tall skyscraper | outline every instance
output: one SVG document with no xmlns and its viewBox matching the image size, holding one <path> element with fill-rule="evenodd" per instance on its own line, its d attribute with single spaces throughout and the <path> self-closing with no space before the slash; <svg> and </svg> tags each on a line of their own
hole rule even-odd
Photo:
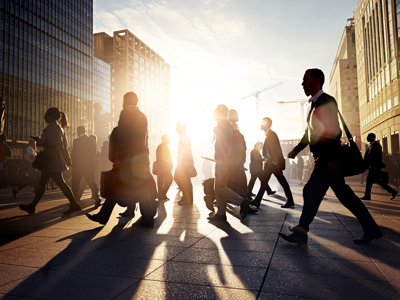
<svg viewBox="0 0 400 300">
<path fill-rule="evenodd" d="M 85 125 L 89 134 L 93 132 L 93 58 L 92 54 L 93 32 L 93 0 L 58 1 L 38 0 L 9 0 L 0 2 L 0 93 L 6 102 L 6 133 L 16 157 L 22 157 L 29 135 L 39 136 L 42 130 L 46 126 L 43 117 L 46 110 L 52 106 L 58 107 L 67 114 L 72 128 L 66 131 L 67 136 L 70 141 L 75 137 L 75 130 L 78 125 Z"/>
<path fill-rule="evenodd" d="M 337 101 L 339 109 L 352 135 L 356 137 L 356 142 L 360 145 L 361 140 L 359 107 L 358 88 L 356 51 L 354 19 L 348 19 L 347 24 L 344 29 L 343 33 L 333 65 L 329 79 L 329 89 L 328 94 L 332 95 Z M 343 130 L 343 135 L 345 138 L 345 134 Z"/>
<path fill-rule="evenodd" d="M 360 112 L 361 133 L 363 142 L 369 133 L 375 133 L 385 152 L 398 155 L 400 146 L 399 140 L 400 120 L 399 92 L 400 86 L 399 60 L 400 56 L 400 2 L 392 0 L 360 0 L 356 9 L 354 18 L 355 22 L 356 50 L 358 77 L 358 85 Z"/>
<path fill-rule="evenodd" d="M 114 124 L 116 127 L 122 106 L 123 96 L 129 91 L 135 92 L 139 98 L 139 108 L 145 113 L 148 118 L 149 124 L 149 141 L 150 155 L 152 159 L 155 157 L 155 150 L 157 146 L 161 141 L 161 137 L 164 133 L 169 132 L 171 107 L 170 102 L 170 68 L 161 56 L 128 30 L 114 31 L 112 37 L 103 32 L 94 34 L 94 44 L 93 49 L 94 56 L 110 64 L 112 69 L 111 88 L 111 111 Z"/>
</svg>

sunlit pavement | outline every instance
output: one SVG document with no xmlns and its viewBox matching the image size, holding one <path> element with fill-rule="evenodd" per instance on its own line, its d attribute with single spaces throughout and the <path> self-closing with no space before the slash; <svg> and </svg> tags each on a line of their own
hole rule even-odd
<svg viewBox="0 0 400 300">
<path fill-rule="evenodd" d="M 18 204 L 30 202 L 33 198 L 32 189 L 27 188 L 19 193 L 17 199 L 13 198 L 10 189 L 0 189 L 0 295 L 5 299 L 228 299 L 400 299 L 400 195 L 392 202 L 386 191 L 374 186 L 372 201 L 364 201 L 382 230 L 384 237 L 365 246 L 355 245 L 351 240 L 363 234 L 357 221 L 338 201 L 329 190 L 310 229 L 308 246 L 291 245 L 278 238 L 278 231 L 289 232 L 288 226 L 296 225 L 302 208 L 302 187 L 291 182 L 296 204 L 295 209 L 281 209 L 283 191 L 272 197 L 265 196 L 258 214 L 249 216 L 242 222 L 238 215 L 238 207 L 232 207 L 226 223 L 210 225 L 207 220 L 210 211 L 204 206 L 202 186 L 195 185 L 195 203 L 193 207 L 179 206 L 175 197 L 176 189 L 173 185 L 168 194 L 171 200 L 160 205 L 154 229 L 132 227 L 138 216 L 130 222 L 124 219 L 118 219 L 118 214 L 125 209 L 117 206 L 108 224 L 104 227 L 87 219 L 84 213 L 95 212 L 87 189 L 82 200 L 84 211 L 69 218 L 60 217 L 67 208 L 67 201 L 58 190 L 48 192 L 38 206 L 35 215 L 29 216 L 18 209 Z M 357 182 L 349 182 L 357 194 L 363 196 L 364 186 Z"/>
</svg>

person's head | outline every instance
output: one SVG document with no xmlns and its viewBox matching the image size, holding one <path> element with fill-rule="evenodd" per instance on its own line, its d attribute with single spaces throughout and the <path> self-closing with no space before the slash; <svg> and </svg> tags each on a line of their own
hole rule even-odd
<svg viewBox="0 0 400 300">
<path fill-rule="evenodd" d="M 262 120 L 261 125 L 260 125 L 262 130 L 267 131 L 272 125 L 272 120 L 270 118 L 266 117 L 265 116 Z"/>
<path fill-rule="evenodd" d="M 86 133 L 86 130 L 84 126 L 78 126 L 77 128 L 77 132 L 78 136 L 82 135 Z"/>
<path fill-rule="evenodd" d="M 138 97 L 137 97 L 136 93 L 132 92 L 129 92 L 125 94 L 123 100 L 123 107 L 124 109 L 128 107 L 129 106 L 134 105 L 132 106 L 137 106 L 138 101 Z"/>
<path fill-rule="evenodd" d="M 307 69 L 304 75 L 302 84 L 304 91 L 307 96 L 313 96 L 321 90 L 323 86 L 325 81 L 325 77 L 323 72 L 319 69 L 314 68 L 314 69 Z"/>
<path fill-rule="evenodd" d="M 60 110 L 56 107 L 52 107 L 46 110 L 44 118 L 45 119 L 46 123 L 50 123 L 54 121 L 58 121 L 60 119 L 61 115 L 61 114 Z"/>
<path fill-rule="evenodd" d="M 373 133 L 369 133 L 367 137 L 367 141 L 371 143 L 375 141 L 376 137 L 377 136 Z"/>
<path fill-rule="evenodd" d="M 180 123 L 178 122 L 176 126 L 176 132 L 180 135 L 186 132 L 186 125 L 182 123 Z"/>
<path fill-rule="evenodd" d="M 67 117 L 65 113 L 64 112 L 60 112 L 61 115 L 60 124 L 63 129 L 71 127 L 70 126 L 70 125 Z"/>
<path fill-rule="evenodd" d="M 96 135 L 90 135 L 89 138 L 93 139 L 96 144 L 97 144 L 97 141 L 98 139 Z"/>
<path fill-rule="evenodd" d="M 229 109 L 229 113 L 228 120 L 234 123 L 238 122 L 239 120 L 238 113 L 235 109 L 231 109 L 230 111 Z"/>
<path fill-rule="evenodd" d="M 36 141 L 32 139 L 31 138 L 28 142 L 28 145 L 35 149 L 36 147 Z"/>
<path fill-rule="evenodd" d="M 217 121 L 222 118 L 228 118 L 229 114 L 229 110 L 227 106 L 223 104 L 219 104 L 214 111 L 213 116 L 214 120 Z"/>
<path fill-rule="evenodd" d="M 166 134 L 165 134 L 161 137 L 162 141 L 163 142 L 167 144 L 170 142 L 170 139 L 168 135 Z"/>
<path fill-rule="evenodd" d="M 261 142 L 257 142 L 256 144 L 255 142 L 254 148 L 255 150 L 260 151 L 262 149 L 263 143 Z"/>
</svg>

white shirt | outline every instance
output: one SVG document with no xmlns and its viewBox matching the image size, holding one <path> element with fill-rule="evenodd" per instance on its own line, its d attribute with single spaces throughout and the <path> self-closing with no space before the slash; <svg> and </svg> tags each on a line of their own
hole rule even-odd
<svg viewBox="0 0 400 300">
<path fill-rule="evenodd" d="M 315 103 L 319 97 L 323 94 L 323 90 L 322 89 L 314 95 L 311 100 L 311 101 Z"/>
<path fill-rule="evenodd" d="M 33 158 L 32 160 L 30 156 L 34 155 L 35 156 L 36 156 L 36 152 L 34 148 L 30 146 L 29 146 L 26 151 L 25 157 L 25 161 L 26 160 L 31 163 L 35 160 Z"/>
</svg>

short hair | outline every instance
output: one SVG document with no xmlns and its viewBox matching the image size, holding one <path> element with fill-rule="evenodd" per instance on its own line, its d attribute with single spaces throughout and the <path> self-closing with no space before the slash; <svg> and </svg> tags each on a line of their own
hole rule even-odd
<svg viewBox="0 0 400 300">
<path fill-rule="evenodd" d="M 323 86 L 325 81 L 325 77 L 323 71 L 319 69 L 315 68 L 311 68 L 313 69 L 309 69 L 305 72 L 310 72 L 313 77 L 320 80 L 320 84 L 321 88 Z"/>
<path fill-rule="evenodd" d="M 260 146 L 261 148 L 263 144 L 263 143 L 259 141 L 255 143 L 254 148 L 255 149 L 259 144 Z"/>
<path fill-rule="evenodd" d="M 229 109 L 229 114 L 228 119 L 233 122 L 239 121 L 238 120 L 238 113 L 235 109 L 231 109 L 230 111 Z"/>
<path fill-rule="evenodd" d="M 56 107 L 51 107 L 47 109 L 46 113 L 47 115 L 52 117 L 54 121 L 55 120 L 59 120 L 61 116 L 61 114 L 60 110 Z"/>
<path fill-rule="evenodd" d="M 271 127 L 272 125 L 272 121 L 269 117 L 265 117 L 261 120 L 270 124 Z"/>
<path fill-rule="evenodd" d="M 86 130 L 84 126 L 78 126 L 77 128 L 77 132 L 85 132 Z"/>
<path fill-rule="evenodd" d="M 367 140 L 370 140 L 375 141 L 376 137 L 377 136 L 373 133 L 369 133 L 367 137 Z"/>
<path fill-rule="evenodd" d="M 182 123 L 178 122 L 177 125 L 177 129 L 180 131 L 178 132 L 184 133 L 186 130 L 186 125 Z"/>
<path fill-rule="evenodd" d="M 161 138 L 164 143 L 165 139 L 169 139 L 169 136 L 166 134 L 164 134 L 164 136 L 163 134 Z"/>
<path fill-rule="evenodd" d="M 60 123 L 62 128 L 69 128 L 70 126 L 68 119 L 68 118 L 65 113 L 61 111 L 60 114 L 61 114 L 61 118 Z"/>
<path fill-rule="evenodd" d="M 220 104 L 216 107 L 215 112 L 221 113 L 220 114 L 223 116 L 227 118 L 228 118 L 229 114 L 229 109 L 226 105 L 222 104 Z"/>
<path fill-rule="evenodd" d="M 129 92 L 125 94 L 123 99 L 126 104 L 131 105 L 137 105 L 138 101 L 138 97 L 137 97 L 136 93 L 132 92 Z"/>
</svg>

